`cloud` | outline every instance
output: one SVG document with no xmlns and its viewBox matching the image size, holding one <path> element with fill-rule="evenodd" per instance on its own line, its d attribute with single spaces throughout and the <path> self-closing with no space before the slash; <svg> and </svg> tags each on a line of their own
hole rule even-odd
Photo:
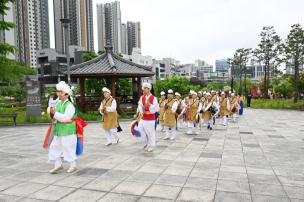
<svg viewBox="0 0 304 202">
<path fill-rule="evenodd" d="M 215 59 L 231 57 L 237 48 L 255 48 L 259 40 L 258 36 L 263 26 L 273 25 L 278 33 L 282 38 L 286 38 L 292 24 L 296 23 L 300 23 L 304 26 L 304 0 L 186 0 L 120 0 L 121 6 L 122 22 L 131 21 L 140 21 L 142 33 L 142 53 L 158 59 L 165 57 L 172 57 L 184 63 L 190 63 L 199 58 L 213 64 Z M 93 0 L 95 39 L 95 47 L 97 47 L 96 14 L 96 3 L 102 3 L 113 2 L 106 0 Z"/>
</svg>

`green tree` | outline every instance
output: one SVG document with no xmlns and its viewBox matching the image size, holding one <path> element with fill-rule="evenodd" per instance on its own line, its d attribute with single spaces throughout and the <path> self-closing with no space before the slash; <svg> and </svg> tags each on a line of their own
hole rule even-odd
<svg viewBox="0 0 304 202">
<path fill-rule="evenodd" d="M 83 56 L 84 61 L 88 61 L 93 59 L 97 57 L 98 55 L 93 51 L 89 51 L 85 52 L 85 54 Z"/>
<path fill-rule="evenodd" d="M 300 24 L 295 24 L 293 25 L 292 25 L 286 41 L 284 45 L 284 53 L 285 59 L 288 64 L 288 62 L 292 63 L 291 67 L 293 67 L 294 71 L 293 81 L 294 93 L 294 104 L 298 101 L 300 93 L 300 70 L 299 72 L 300 67 L 304 62 L 304 31 Z"/>
<path fill-rule="evenodd" d="M 280 54 L 282 49 L 281 39 L 280 38 L 276 33 L 272 25 L 267 27 L 263 27 L 263 29 L 259 36 L 261 38 L 257 48 L 254 51 L 254 55 L 257 59 L 257 60 L 263 64 L 264 68 L 264 88 L 263 86 L 264 91 L 263 93 L 265 98 L 269 97 L 268 96 L 268 90 L 270 83 L 270 73 L 271 67 L 274 72 L 275 72 L 278 66 L 281 62 L 280 58 Z"/>
<path fill-rule="evenodd" d="M 275 95 L 280 97 L 287 98 L 291 97 L 293 89 L 293 86 L 291 81 L 289 80 L 291 79 L 286 78 L 282 78 L 278 83 L 274 84 L 273 85 L 273 90 Z"/>
<path fill-rule="evenodd" d="M 0 46 L 0 56 L 1 54 L 4 58 L 5 57 L 9 54 L 14 54 L 17 52 L 17 48 L 15 46 L 5 43 L 1 43 Z M 8 10 L 9 10 L 8 3 L 13 3 L 16 1 L 14 0 L 1 0 L 0 5 L 0 15 L 6 15 Z M 0 32 L 3 31 L 7 31 L 11 29 L 15 28 L 15 24 L 11 22 L 3 21 L 5 20 L 0 20 Z"/>
<path fill-rule="evenodd" d="M 250 56 L 250 55 L 252 52 L 253 51 L 249 48 L 239 48 L 241 49 L 237 49 L 233 57 L 228 59 L 228 63 L 232 66 L 233 66 L 233 72 L 231 73 L 235 74 L 237 73 L 239 77 L 239 88 L 238 92 L 239 94 L 243 94 L 242 79 L 243 73 L 246 81 L 247 70 L 246 65 Z M 246 94 L 247 96 L 247 91 L 246 82 L 244 82 L 245 95 Z M 231 89 L 235 88 L 234 87 L 232 84 Z"/>
<path fill-rule="evenodd" d="M 200 86 L 197 86 L 191 85 L 190 80 L 184 77 L 176 76 L 172 76 L 174 77 L 169 77 L 164 80 L 157 80 L 155 84 L 154 85 L 155 95 L 159 95 L 161 91 L 167 92 L 170 88 L 171 89 L 175 92 L 179 92 L 182 96 L 184 96 L 188 94 L 190 90 L 198 91 L 200 90 Z"/>
</svg>

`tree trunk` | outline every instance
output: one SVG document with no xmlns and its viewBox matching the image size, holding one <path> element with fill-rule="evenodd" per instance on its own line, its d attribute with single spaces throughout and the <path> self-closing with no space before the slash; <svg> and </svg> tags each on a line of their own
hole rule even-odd
<svg viewBox="0 0 304 202">
<path fill-rule="evenodd" d="M 265 62 L 264 71 L 264 92 L 263 95 L 264 93 L 264 98 L 267 98 L 267 66 Z"/>
<path fill-rule="evenodd" d="M 297 103 L 299 95 L 299 62 L 298 60 L 300 59 L 296 58 L 295 59 L 295 67 L 294 71 L 295 69 L 294 76 L 294 103 Z"/>
</svg>

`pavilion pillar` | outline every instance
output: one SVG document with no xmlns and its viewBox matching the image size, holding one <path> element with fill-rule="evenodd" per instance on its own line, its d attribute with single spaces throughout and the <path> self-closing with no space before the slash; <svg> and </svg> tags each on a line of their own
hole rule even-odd
<svg viewBox="0 0 304 202">
<path fill-rule="evenodd" d="M 141 78 L 139 77 L 137 77 L 137 90 L 139 97 L 142 95 L 142 91 L 141 82 Z"/>
<path fill-rule="evenodd" d="M 110 82 L 111 88 L 111 93 L 112 97 L 115 97 L 116 95 L 115 91 L 116 93 L 115 82 L 115 78 L 111 78 Z"/>
<path fill-rule="evenodd" d="M 80 94 L 80 103 L 79 107 L 81 111 L 84 111 L 85 101 L 85 97 L 84 99 L 85 95 L 85 78 L 81 77 L 79 78 Z"/>
</svg>

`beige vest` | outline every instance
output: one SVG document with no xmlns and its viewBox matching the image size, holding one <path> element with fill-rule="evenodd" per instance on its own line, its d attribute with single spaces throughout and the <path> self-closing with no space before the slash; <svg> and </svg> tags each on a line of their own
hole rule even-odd
<svg viewBox="0 0 304 202">
<path fill-rule="evenodd" d="M 167 109 L 165 109 L 164 118 L 164 125 L 170 127 L 172 127 L 176 125 L 176 121 L 175 114 L 177 113 L 173 112 L 172 111 L 172 107 L 175 101 L 177 100 L 174 99 L 169 100 L 171 101 L 167 100 L 166 105 Z"/>
<path fill-rule="evenodd" d="M 164 99 L 160 99 L 159 104 L 159 118 L 158 116 L 159 121 L 164 121 L 164 112 L 165 110 L 164 109 L 166 100 Z"/>
<path fill-rule="evenodd" d="M 113 112 L 108 112 L 104 113 L 103 118 L 103 128 L 107 130 L 117 128 L 118 126 L 118 120 L 117 122 L 118 116 L 117 111 Z M 103 104 L 103 108 L 110 107 L 111 107 L 113 99 L 114 98 L 109 98 L 108 100 L 104 99 L 102 102 Z"/>
<path fill-rule="evenodd" d="M 189 103 L 190 109 L 190 117 L 189 122 L 194 123 L 196 122 L 196 118 L 197 112 L 199 105 L 199 101 L 197 98 L 195 101 L 191 98 Z"/>
</svg>

